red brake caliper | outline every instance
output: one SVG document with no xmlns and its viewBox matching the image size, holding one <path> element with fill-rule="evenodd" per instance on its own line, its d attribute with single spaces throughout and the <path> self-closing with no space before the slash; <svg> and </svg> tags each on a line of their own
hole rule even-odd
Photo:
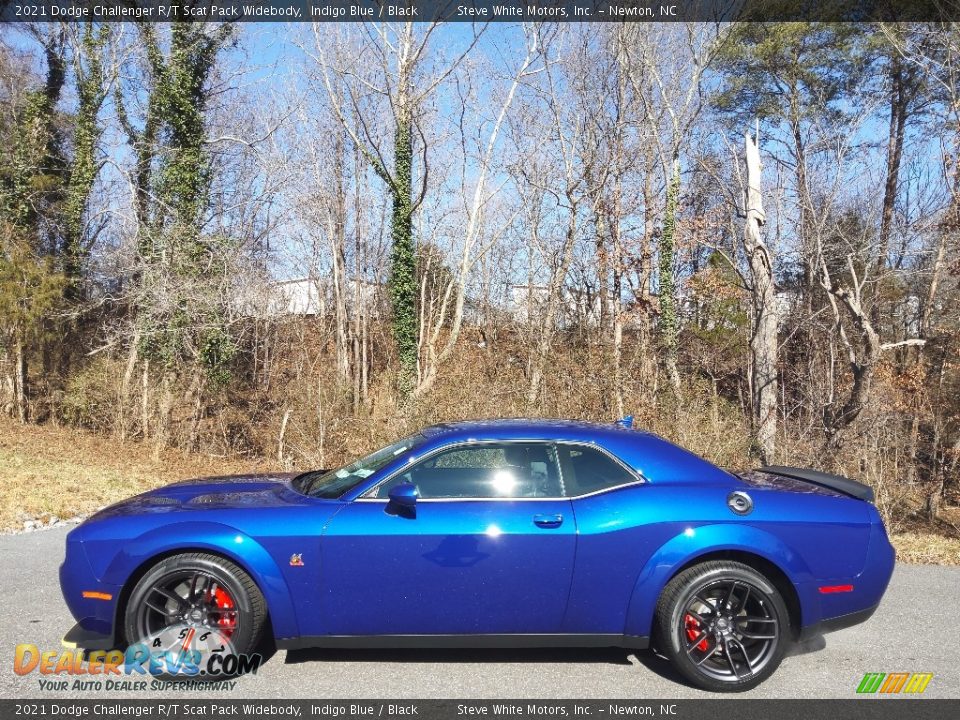
<svg viewBox="0 0 960 720">
<path fill-rule="evenodd" d="M 220 610 L 227 611 L 235 611 L 235 605 L 229 594 L 221 587 L 217 586 L 214 592 L 212 600 L 215 607 Z M 236 628 L 236 616 L 235 612 L 221 612 L 217 621 L 217 625 L 224 631 L 224 634 L 228 635 Z"/>
<path fill-rule="evenodd" d="M 701 625 L 692 615 L 686 614 L 684 618 L 685 629 L 688 640 L 692 642 L 698 638 L 701 634 Z M 707 650 L 708 644 L 706 637 L 696 646 L 698 650 L 704 652 Z"/>
</svg>

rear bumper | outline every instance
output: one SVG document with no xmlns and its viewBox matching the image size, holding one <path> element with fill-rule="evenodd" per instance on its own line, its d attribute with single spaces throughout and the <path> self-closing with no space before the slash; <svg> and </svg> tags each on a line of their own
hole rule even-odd
<svg viewBox="0 0 960 720">
<path fill-rule="evenodd" d="M 874 613 L 879 605 L 879 603 L 871 607 L 845 615 L 824 620 L 814 624 L 802 628 L 797 639 L 800 641 L 804 641 L 816 636 L 844 629 L 867 621 Z"/>
<path fill-rule="evenodd" d="M 874 613 L 879 605 L 891 578 L 895 565 L 895 552 L 878 517 L 871 527 L 866 563 L 862 571 L 854 577 L 822 579 L 808 584 L 803 589 L 807 597 L 814 601 L 819 617 L 810 617 L 810 622 L 802 627 L 798 634 L 800 639 L 806 639 L 817 635 L 842 629 L 867 621 Z M 849 592 L 823 592 L 819 587 L 849 585 L 853 589 Z"/>
</svg>

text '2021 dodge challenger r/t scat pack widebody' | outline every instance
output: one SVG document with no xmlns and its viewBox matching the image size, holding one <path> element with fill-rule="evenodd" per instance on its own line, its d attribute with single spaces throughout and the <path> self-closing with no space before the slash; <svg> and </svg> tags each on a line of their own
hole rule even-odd
<svg viewBox="0 0 960 720">
<path fill-rule="evenodd" d="M 496 420 L 431 426 L 338 470 L 279 475 L 198 479 L 154 490 L 102 510 L 69 533 L 61 578 L 63 594 L 78 623 L 65 637 L 65 643 L 92 649 L 123 647 L 176 630 L 176 642 L 217 632 L 238 653 L 251 652 L 264 638 L 280 647 L 655 647 L 694 685 L 717 691 L 743 690 L 759 684 L 777 668 L 790 641 L 866 621 L 877 607 L 893 571 L 894 553 L 868 487 L 848 479 L 809 470 L 774 467 L 735 475 L 627 422 L 607 425 L 559 420 Z"/>
</svg>

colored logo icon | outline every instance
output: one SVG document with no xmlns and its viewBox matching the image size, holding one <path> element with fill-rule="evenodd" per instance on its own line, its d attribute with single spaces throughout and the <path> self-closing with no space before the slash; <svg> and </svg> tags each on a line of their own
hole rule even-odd
<svg viewBox="0 0 960 720">
<path fill-rule="evenodd" d="M 855 691 L 859 694 L 922 694 L 933 677 L 933 673 L 913 673 L 902 672 L 898 673 L 866 673 Z"/>
</svg>

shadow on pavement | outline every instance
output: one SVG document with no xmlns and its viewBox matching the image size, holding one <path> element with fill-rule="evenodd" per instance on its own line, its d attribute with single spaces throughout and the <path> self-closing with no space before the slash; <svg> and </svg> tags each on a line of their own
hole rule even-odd
<svg viewBox="0 0 960 720">
<path fill-rule="evenodd" d="M 641 652 L 636 652 L 635 656 L 641 665 L 658 676 L 671 682 L 679 684 L 689 688 L 700 690 L 675 670 L 672 664 L 664 656 L 657 654 L 653 649 Z"/>
<path fill-rule="evenodd" d="M 305 649 L 287 651 L 285 664 L 297 664 L 313 662 L 345 662 L 442 663 L 599 663 L 619 665 L 631 665 L 631 655 L 644 667 L 662 678 L 689 688 L 697 689 L 674 669 L 671 663 L 664 657 L 651 650 L 637 651 L 611 647 L 607 648 L 479 649 Z M 786 652 L 786 657 L 802 655 L 821 651 L 827 646 L 823 636 L 819 635 L 803 642 L 791 643 Z"/>
<path fill-rule="evenodd" d="M 821 651 L 826 648 L 826 638 L 822 635 L 817 635 L 803 642 L 795 642 L 787 649 L 785 657 L 798 656 Z"/>
</svg>

